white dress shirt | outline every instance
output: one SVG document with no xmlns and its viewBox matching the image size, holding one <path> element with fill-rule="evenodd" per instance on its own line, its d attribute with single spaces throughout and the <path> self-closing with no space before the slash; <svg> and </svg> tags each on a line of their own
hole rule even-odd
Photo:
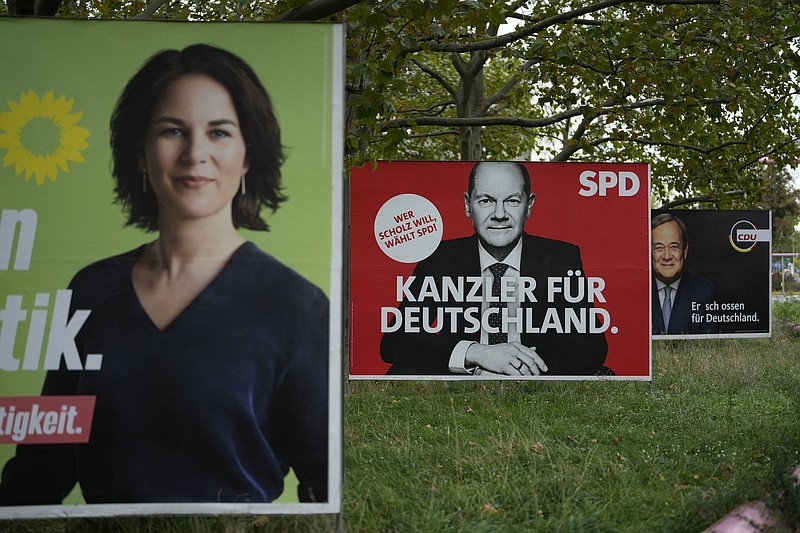
<svg viewBox="0 0 800 533">
<path fill-rule="evenodd" d="M 489 269 L 489 267 L 499 262 L 506 264 L 508 268 L 502 277 L 512 279 L 511 284 L 515 290 L 515 294 L 519 295 L 519 285 L 522 244 L 522 238 L 503 261 L 498 261 L 485 250 L 478 240 L 478 250 L 482 276 L 493 281 L 493 275 Z M 449 362 L 449 370 L 454 373 L 468 374 L 473 372 L 475 368 L 466 368 L 465 361 L 467 349 L 477 342 L 469 340 L 461 340 L 453 350 Z M 521 341 L 521 335 L 514 321 L 509 321 L 508 328 L 508 342 Z M 517 299 L 507 302 L 508 316 L 516 316 L 520 309 L 520 303 Z M 487 300 L 487 291 L 483 291 L 481 310 L 481 317 L 490 306 Z M 488 344 L 488 332 L 481 328 L 480 344 Z M 484 287 L 488 286 L 484 282 Z"/>
</svg>

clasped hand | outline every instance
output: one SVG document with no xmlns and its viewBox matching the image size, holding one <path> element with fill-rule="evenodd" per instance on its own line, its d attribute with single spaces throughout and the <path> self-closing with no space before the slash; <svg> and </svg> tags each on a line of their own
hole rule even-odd
<svg viewBox="0 0 800 533">
<path fill-rule="evenodd" d="M 473 344 L 467 349 L 465 361 L 467 367 L 474 366 L 493 373 L 507 375 L 537 376 L 548 370 L 544 361 L 536 352 L 535 347 L 527 347 L 516 341 L 506 343 L 490 345 L 480 344 Z"/>
</svg>

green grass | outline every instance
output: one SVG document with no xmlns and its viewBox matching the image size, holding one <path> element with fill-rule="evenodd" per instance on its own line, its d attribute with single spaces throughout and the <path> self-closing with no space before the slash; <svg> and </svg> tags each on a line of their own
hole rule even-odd
<svg viewBox="0 0 800 533">
<path fill-rule="evenodd" d="M 350 531 L 515 531 L 525 527 L 539 531 L 693 531 L 708 526 L 744 499 L 763 496 L 776 482 L 776 473 L 800 462 L 800 431 L 798 427 L 800 358 L 797 341 L 781 335 L 771 339 L 676 342 L 656 343 L 654 384 L 637 383 L 505 383 L 501 393 L 497 384 L 451 383 L 354 383 L 347 405 L 347 422 L 346 519 Z"/>
<path fill-rule="evenodd" d="M 778 320 L 795 324 L 800 323 L 800 296 L 796 296 L 791 300 L 773 302 L 773 316 Z"/>
<path fill-rule="evenodd" d="M 800 461 L 800 341 L 777 327 L 773 338 L 654 342 L 654 382 L 503 382 L 422 382 L 352 382 L 345 398 L 345 448 L 344 531 L 352 532 L 465 531 L 469 532 L 566 531 L 674 532 L 703 530 L 746 499 L 766 497 L 800 531 L 800 491 L 787 482 L 787 471 Z M 333 531 L 334 517 L 181 517 L 177 518 L 95 519 L 0 523 L 0 530 L 27 532 L 189 532 Z M 800 310 L 800 301 L 774 314 L 777 320 Z"/>
</svg>

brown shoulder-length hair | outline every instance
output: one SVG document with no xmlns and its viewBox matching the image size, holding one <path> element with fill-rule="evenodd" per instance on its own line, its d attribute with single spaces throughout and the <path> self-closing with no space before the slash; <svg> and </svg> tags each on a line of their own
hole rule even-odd
<svg viewBox="0 0 800 533">
<path fill-rule="evenodd" d="M 280 168 L 284 160 L 279 128 L 268 93 L 250 66 L 237 56 L 227 51 L 204 44 L 196 44 L 180 50 L 164 50 L 153 55 L 128 82 L 117 102 L 110 121 L 110 137 L 116 198 L 128 215 L 127 223 L 150 231 L 158 231 L 158 205 L 151 186 L 145 191 L 142 182 L 143 178 L 139 163 L 144 155 L 144 141 L 155 108 L 167 87 L 178 78 L 190 74 L 203 74 L 215 80 L 226 88 L 235 107 L 246 148 L 249 170 L 246 176 L 246 194 L 236 193 L 232 206 L 233 226 L 257 230 L 269 230 L 268 225 L 259 214 L 264 206 L 274 211 L 288 198 L 282 193 Z"/>
</svg>

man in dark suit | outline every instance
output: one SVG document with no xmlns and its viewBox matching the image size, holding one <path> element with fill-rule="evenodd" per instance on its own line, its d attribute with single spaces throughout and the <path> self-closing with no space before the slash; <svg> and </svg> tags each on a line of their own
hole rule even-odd
<svg viewBox="0 0 800 533">
<path fill-rule="evenodd" d="M 528 171 L 520 162 L 479 162 L 472 169 L 464 198 L 465 212 L 472 221 L 475 234 L 469 237 L 443 241 L 432 255 L 418 263 L 404 291 L 400 314 L 417 313 L 422 323 L 412 328 L 400 327 L 384 334 L 381 343 L 381 357 L 391 365 L 389 374 L 468 374 L 524 376 L 549 375 L 589 375 L 612 372 L 603 366 L 607 351 L 603 318 L 597 316 L 592 301 L 603 301 L 601 291 L 584 277 L 579 248 L 570 243 L 529 235 L 523 231 L 534 203 Z"/>
<path fill-rule="evenodd" d="M 682 220 L 669 213 L 662 213 L 652 218 L 651 223 L 652 249 L 652 334 L 708 334 L 718 332 L 717 323 L 705 321 L 707 304 L 716 300 L 716 292 L 714 283 L 697 273 L 685 268 L 689 245 L 687 229 Z"/>
</svg>

